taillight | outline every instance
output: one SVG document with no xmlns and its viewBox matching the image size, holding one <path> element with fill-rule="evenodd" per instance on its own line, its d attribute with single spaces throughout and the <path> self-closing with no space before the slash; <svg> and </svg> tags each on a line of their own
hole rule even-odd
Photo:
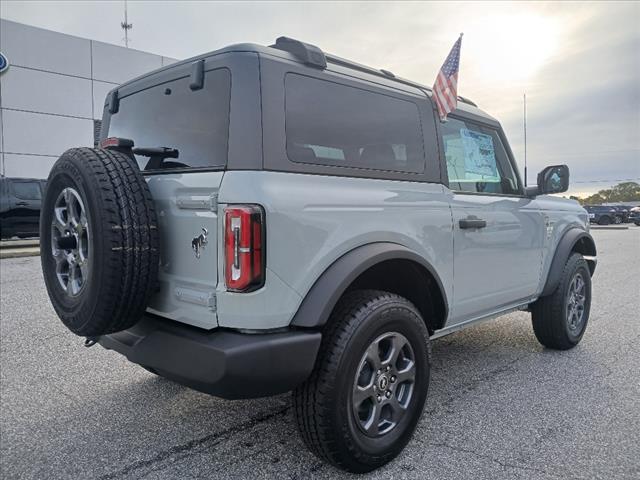
<svg viewBox="0 0 640 480">
<path fill-rule="evenodd" d="M 261 207 L 253 205 L 236 205 L 225 208 L 225 278 L 228 291 L 247 292 L 261 287 L 264 283 L 264 273 L 265 267 L 263 246 L 264 226 L 264 217 Z"/>
</svg>

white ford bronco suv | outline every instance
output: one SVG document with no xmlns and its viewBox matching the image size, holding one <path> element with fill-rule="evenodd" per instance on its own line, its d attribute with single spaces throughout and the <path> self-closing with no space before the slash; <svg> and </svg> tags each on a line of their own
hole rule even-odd
<svg viewBox="0 0 640 480">
<path fill-rule="evenodd" d="M 242 43 L 165 67 L 112 89 L 105 102 L 100 148 L 74 148 L 62 154 L 49 175 L 41 218 L 42 265 L 48 293 L 57 314 L 73 333 L 120 353 L 147 370 L 200 391 L 230 399 L 273 395 L 293 390 L 294 414 L 304 442 L 317 456 L 351 472 L 371 471 L 396 457 L 410 439 L 423 410 L 430 377 L 430 340 L 516 309 L 531 311 L 534 335 L 547 348 L 568 349 L 580 342 L 588 321 L 596 253 L 586 212 L 576 202 L 547 195 L 568 189 L 569 172 L 565 165 L 547 167 L 538 176 L 536 187 L 524 187 L 501 124 L 464 97 L 445 123 L 436 116 L 430 88 L 329 54 L 312 45 L 282 37 L 269 47 Z"/>
</svg>

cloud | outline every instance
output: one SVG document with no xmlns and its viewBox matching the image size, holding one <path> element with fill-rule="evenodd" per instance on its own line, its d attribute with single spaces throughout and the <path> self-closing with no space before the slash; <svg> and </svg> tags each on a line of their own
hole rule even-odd
<svg viewBox="0 0 640 480">
<path fill-rule="evenodd" d="M 444 2 L 213 2 L 129 1 L 129 21 L 133 23 L 131 47 L 176 58 L 184 58 L 234 43 L 247 42 L 270 44 L 282 34 L 316 44 L 332 53 L 430 85 L 459 32 L 464 32 L 460 78 L 460 93 L 476 101 L 480 107 L 501 120 L 521 167 L 523 163 L 522 94 L 528 92 L 528 151 L 530 179 L 547 163 L 566 163 L 572 168 L 572 179 L 579 181 L 640 177 L 640 58 L 639 3 L 610 2 Z M 4 0 L 0 4 L 0 14 L 4 18 L 121 45 L 123 34 L 119 27 L 123 12 L 122 2 L 17 2 Z"/>
</svg>

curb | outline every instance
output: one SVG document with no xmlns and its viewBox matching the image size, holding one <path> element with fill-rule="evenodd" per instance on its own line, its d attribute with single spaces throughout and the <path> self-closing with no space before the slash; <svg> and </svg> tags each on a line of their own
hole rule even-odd
<svg viewBox="0 0 640 480">
<path fill-rule="evenodd" d="M 0 259 L 11 258 L 16 258 L 36 256 L 40 256 L 40 251 L 39 247 L 34 247 L 32 248 L 17 248 L 13 249 L 9 248 L 4 248 L 0 249 Z"/>
<path fill-rule="evenodd" d="M 33 247 L 39 248 L 39 239 L 34 240 L 6 240 L 0 241 L 0 250 L 11 249 L 21 249 Z"/>
<path fill-rule="evenodd" d="M 628 225 L 618 226 L 607 226 L 593 225 L 589 228 L 591 229 L 598 230 L 628 230 L 629 226 Z"/>
</svg>

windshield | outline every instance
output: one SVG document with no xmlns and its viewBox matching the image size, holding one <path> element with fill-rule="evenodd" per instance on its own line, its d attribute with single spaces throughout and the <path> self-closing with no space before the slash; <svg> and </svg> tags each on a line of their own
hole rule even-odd
<svg viewBox="0 0 640 480">
<path fill-rule="evenodd" d="M 147 171 L 171 169 L 224 167 L 227 161 L 231 76 L 228 69 L 217 69 L 205 73 L 203 88 L 195 91 L 189 88 L 190 78 L 186 77 L 151 87 L 120 99 L 118 112 L 111 116 L 106 137 L 119 137 L 134 140 L 135 147 L 143 149 L 164 147 L 178 152 L 170 158 L 157 158 L 137 154 L 136 158 L 141 169 Z"/>
</svg>

